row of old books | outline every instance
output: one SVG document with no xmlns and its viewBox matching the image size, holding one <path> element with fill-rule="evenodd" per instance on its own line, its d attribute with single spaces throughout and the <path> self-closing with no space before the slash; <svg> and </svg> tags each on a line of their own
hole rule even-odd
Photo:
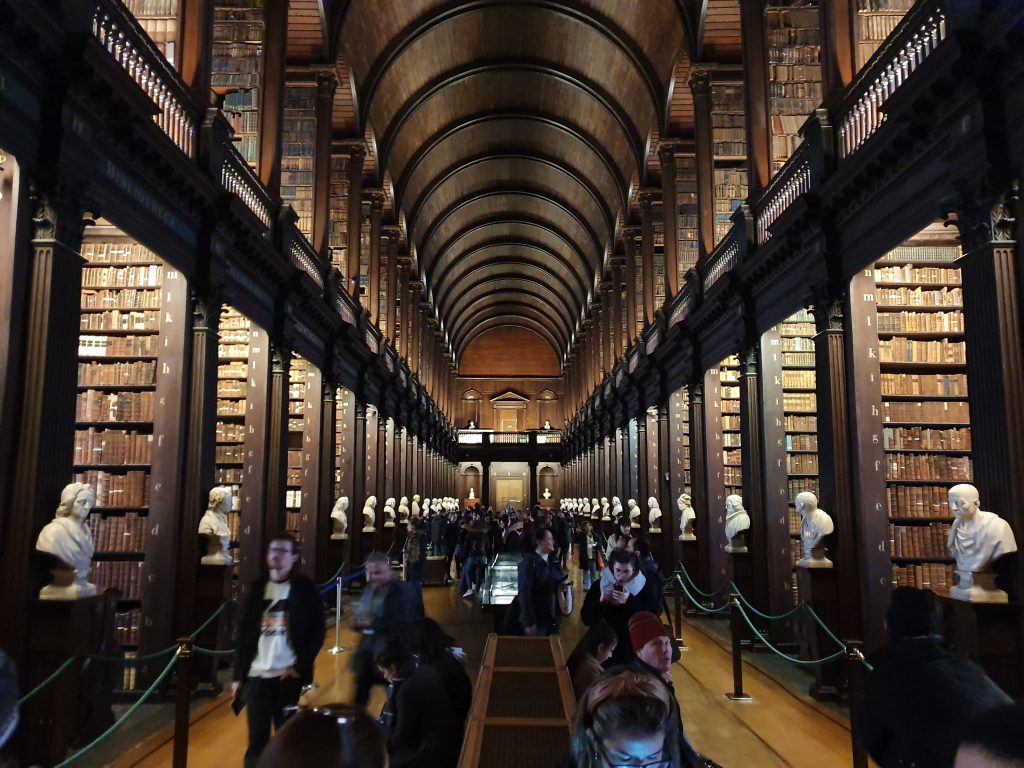
<svg viewBox="0 0 1024 768">
<path fill-rule="evenodd" d="M 954 585 L 952 565 L 941 563 L 925 563 L 901 566 L 893 564 L 892 569 L 892 584 L 893 588 L 905 586 L 920 589 L 947 589 Z"/>
<path fill-rule="evenodd" d="M 876 283 L 918 283 L 924 285 L 959 285 L 961 281 L 959 269 L 944 267 L 918 267 L 907 264 L 903 266 L 875 266 L 875 277 Z"/>
<path fill-rule="evenodd" d="M 816 411 L 816 395 L 812 392 L 800 392 L 784 391 L 784 410 L 788 412 L 801 412 L 808 413 Z"/>
<path fill-rule="evenodd" d="M 791 478 L 787 480 L 787 486 L 788 500 L 790 504 L 795 503 L 795 499 L 798 494 L 804 491 L 818 494 L 818 478 Z"/>
<path fill-rule="evenodd" d="M 159 264 L 135 265 L 125 266 L 85 266 L 82 271 L 82 288 L 116 288 L 120 287 L 133 288 L 160 287 L 162 272 L 162 268 Z"/>
<path fill-rule="evenodd" d="M 787 456 L 787 472 L 790 474 L 817 474 L 819 470 L 818 461 L 818 456 L 815 454 L 793 454 Z"/>
<path fill-rule="evenodd" d="M 889 518 L 941 519 L 951 517 L 951 512 L 948 505 L 948 487 L 921 485 L 900 485 L 887 487 L 887 506 Z"/>
<path fill-rule="evenodd" d="M 159 330 L 159 312 L 154 310 L 110 310 L 101 312 L 82 314 L 80 318 L 80 331 L 128 331 L 143 332 Z"/>
<path fill-rule="evenodd" d="M 969 424 L 969 407 L 967 402 L 959 401 L 895 402 L 882 403 L 882 410 L 883 422 L 936 423 L 963 424 Z"/>
<path fill-rule="evenodd" d="M 226 445 L 218 444 L 215 449 L 215 461 L 219 464 L 240 464 L 244 462 L 245 451 L 243 445 Z"/>
<path fill-rule="evenodd" d="M 148 531 L 147 519 L 133 512 L 120 515 L 94 516 L 88 521 L 97 552 L 116 553 L 141 553 L 145 551 Z"/>
<path fill-rule="evenodd" d="M 161 302 L 160 290 L 126 288 L 117 290 L 105 289 L 90 289 L 81 291 L 81 309 L 159 309 Z"/>
<path fill-rule="evenodd" d="M 129 465 L 150 464 L 152 455 L 153 435 L 133 431 L 90 428 L 83 430 L 76 430 L 74 440 L 74 465 L 79 466 L 95 464 L 114 465 Z"/>
<path fill-rule="evenodd" d="M 86 483 L 92 487 L 96 496 L 96 506 L 102 508 L 135 508 L 148 507 L 150 490 L 149 473 L 141 470 L 132 470 L 122 474 L 116 474 L 101 470 L 88 470 L 75 473 L 74 482 Z"/>
<path fill-rule="evenodd" d="M 783 365 L 786 367 L 809 367 L 815 365 L 814 353 L 812 349 L 811 351 L 793 352 L 783 352 Z M 797 339 L 793 341 L 803 341 L 805 340 Z"/>
<path fill-rule="evenodd" d="M 944 559 L 949 557 L 946 544 L 951 524 L 943 522 L 937 522 L 926 525 L 889 525 L 890 555 L 896 558 L 927 558 Z"/>
<path fill-rule="evenodd" d="M 788 370 L 783 372 L 782 377 L 782 384 L 783 388 L 789 388 L 812 389 L 815 387 L 815 372 L 802 370 Z"/>
<path fill-rule="evenodd" d="M 925 341 L 899 337 L 891 339 L 879 339 L 879 357 L 881 362 L 948 363 L 966 364 L 965 342 L 944 339 L 935 341 Z"/>
<path fill-rule="evenodd" d="M 785 441 L 786 449 L 792 451 L 804 451 L 802 450 L 815 451 L 818 449 L 818 442 L 817 435 L 811 434 L 797 434 L 793 435 L 786 435 Z"/>
<path fill-rule="evenodd" d="M 879 333 L 922 332 L 964 332 L 964 320 L 962 312 L 958 311 L 948 312 L 929 312 L 923 313 L 908 311 L 900 312 L 884 312 L 878 314 L 877 329 Z"/>
<path fill-rule="evenodd" d="M 878 286 L 876 292 L 876 298 L 877 306 L 882 309 L 892 308 L 913 307 L 931 308 L 940 307 L 963 307 L 963 293 L 961 287 L 945 287 L 937 289 L 929 289 L 918 287 L 901 287 L 897 288 Z"/>
<path fill-rule="evenodd" d="M 220 444 L 239 443 L 244 441 L 245 433 L 245 429 L 244 425 L 236 423 L 218 423 L 216 426 L 216 442 Z"/>
<path fill-rule="evenodd" d="M 154 392 L 116 392 L 110 393 L 93 390 L 87 390 L 78 394 L 76 402 L 76 422 L 139 422 L 152 421 L 154 416 Z"/>
<path fill-rule="evenodd" d="M 156 335 L 131 336 L 115 336 L 82 334 L 79 338 L 78 357 L 116 357 L 129 356 L 141 357 L 157 356 L 159 349 L 159 342 Z"/>
<path fill-rule="evenodd" d="M 964 397 L 968 394 L 966 374 L 960 373 L 922 374 L 901 372 L 902 373 L 882 373 L 881 383 L 883 395 L 917 395 L 955 397 Z"/>
<path fill-rule="evenodd" d="M 970 428 L 958 428 L 946 429 L 922 427 L 901 427 L 897 428 L 887 427 L 883 429 L 885 448 L 893 450 L 940 450 L 963 451 L 972 450 Z"/>
<path fill-rule="evenodd" d="M 136 560 L 124 560 L 120 561 L 93 561 L 90 578 L 100 591 L 110 588 L 120 590 L 123 600 L 139 600 L 141 596 L 141 573 L 143 562 Z"/>
<path fill-rule="evenodd" d="M 156 366 L 156 361 L 126 361 L 113 363 L 78 363 L 78 381 L 80 387 L 92 386 L 150 386 L 155 384 Z"/>
<path fill-rule="evenodd" d="M 951 456 L 940 454 L 899 453 L 887 455 L 888 480 L 955 481 L 969 482 L 973 476 L 971 457 L 963 456 Z"/>
<path fill-rule="evenodd" d="M 114 264 L 147 263 L 156 261 L 157 257 L 152 251 L 139 243 L 127 240 L 111 241 L 87 240 L 82 243 L 80 254 L 91 264 Z"/>
<path fill-rule="evenodd" d="M 114 627 L 115 639 L 120 645 L 135 646 L 139 644 L 141 621 L 141 610 L 137 608 L 126 611 L 115 612 L 114 617 Z"/>
</svg>

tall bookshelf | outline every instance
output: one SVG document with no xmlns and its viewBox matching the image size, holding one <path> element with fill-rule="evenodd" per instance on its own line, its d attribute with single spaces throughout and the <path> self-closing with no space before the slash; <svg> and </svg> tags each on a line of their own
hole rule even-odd
<svg viewBox="0 0 1024 768">
<path fill-rule="evenodd" d="M 348 155 L 332 155 L 330 163 L 330 189 L 329 210 L 330 230 L 329 243 L 331 254 L 331 265 L 339 269 L 345 275 L 347 271 L 348 229 Z"/>
<path fill-rule="evenodd" d="M 947 587 L 952 585 L 952 562 L 946 549 L 946 537 L 953 519 L 946 503 L 950 486 L 973 479 L 961 275 L 954 261 L 961 256 L 960 248 L 941 227 L 933 226 L 886 254 L 875 266 L 877 321 L 881 375 L 883 437 L 887 471 L 887 508 L 890 524 L 890 549 L 894 586 Z"/>
<path fill-rule="evenodd" d="M 125 5 L 127 9 L 137 20 L 151 39 L 161 51 L 170 64 L 174 65 L 176 60 L 176 52 L 175 48 L 178 34 L 179 0 L 125 0 Z"/>
<path fill-rule="evenodd" d="M 230 549 L 237 568 L 242 509 L 242 490 L 244 457 L 245 425 L 247 409 L 247 374 L 251 336 L 251 323 L 247 318 L 231 307 L 225 305 L 222 309 L 218 350 L 218 368 L 216 422 L 215 483 L 232 488 L 232 508 L 228 515 L 228 521 L 231 532 Z"/>
<path fill-rule="evenodd" d="M 780 169 L 800 144 L 799 130 L 809 115 L 821 102 L 823 94 L 820 60 L 820 13 L 816 0 L 792 0 L 785 2 L 773 1 L 772 5 L 765 7 L 765 22 L 769 75 L 769 106 L 772 142 L 771 154 L 773 170 Z"/>
<path fill-rule="evenodd" d="M 677 157 L 676 162 L 677 173 L 676 180 L 677 207 L 678 215 L 677 228 L 678 248 L 678 286 L 684 285 L 686 272 L 696 265 L 699 254 L 699 217 L 697 197 L 697 179 L 696 158 L 691 155 Z"/>
<path fill-rule="evenodd" d="M 286 530 L 299 538 L 302 500 L 302 484 L 304 464 L 303 440 L 305 425 L 305 414 L 307 394 L 307 375 L 310 363 L 298 355 L 294 355 L 289 370 L 288 413 L 287 470 L 286 493 Z"/>
<path fill-rule="evenodd" d="M 672 438 L 671 455 L 674 496 L 672 502 L 673 506 L 680 493 L 692 494 L 692 486 L 690 452 L 689 406 L 687 388 L 682 387 L 671 395 L 669 404 L 672 423 Z"/>
<path fill-rule="evenodd" d="M 724 495 L 743 495 L 741 437 L 740 424 L 740 407 L 739 358 L 734 355 L 725 359 L 719 364 L 720 398 L 722 418 L 723 474 Z"/>
<path fill-rule="evenodd" d="M 234 139 L 241 154 L 250 165 L 255 166 L 258 160 L 259 146 L 259 117 L 265 24 L 262 0 L 216 0 L 214 7 L 211 84 L 214 91 L 223 96 L 222 110 L 235 130 Z"/>
<path fill-rule="evenodd" d="M 121 591 L 115 618 L 115 636 L 127 657 L 135 656 L 143 644 L 149 606 L 144 602 L 147 536 L 150 525 L 154 463 L 174 461 L 169 449 L 153 439 L 168 430 L 170 415 L 156 406 L 161 389 L 163 363 L 177 367 L 171 318 L 177 284 L 164 284 L 168 273 L 160 257 L 106 222 L 90 228 L 80 252 L 86 262 L 82 274 L 73 481 L 86 483 L 94 490 L 97 502 L 89 522 L 96 549 L 90 578 L 100 590 L 111 588 Z M 135 671 L 125 671 L 120 687 L 129 692 L 135 689 Z"/>
<path fill-rule="evenodd" d="M 725 237 L 732 225 L 731 215 L 743 202 L 747 196 L 748 184 L 746 165 L 746 144 L 743 85 L 738 83 L 715 83 L 711 86 L 714 181 L 714 205 L 715 241 L 716 245 Z"/>
<path fill-rule="evenodd" d="M 856 60 L 858 71 L 863 67 L 914 4 L 914 0 L 857 0 L 857 11 L 855 35 L 857 47 L 856 52 Z"/>
<path fill-rule="evenodd" d="M 788 509 L 791 544 L 791 561 L 794 567 L 802 555 L 801 542 L 801 519 L 795 505 L 797 494 L 807 491 L 819 495 L 816 384 L 814 360 L 814 344 L 815 326 L 814 319 L 807 310 L 801 310 L 785 320 L 779 327 L 783 360 L 782 381 L 786 460 Z M 799 602 L 795 570 L 792 579 L 794 603 Z"/>
<path fill-rule="evenodd" d="M 364 201 L 360 208 L 361 223 L 360 232 L 359 296 L 362 307 L 368 311 L 370 303 L 369 290 L 370 260 L 370 229 L 368 220 L 369 216 L 369 204 Z"/>
<path fill-rule="evenodd" d="M 309 85 L 289 85 L 285 87 L 284 101 L 281 174 L 281 197 L 283 202 L 290 204 L 297 215 L 297 227 L 308 239 L 312 239 L 313 209 L 313 162 L 316 143 L 316 87 Z"/>
</svg>

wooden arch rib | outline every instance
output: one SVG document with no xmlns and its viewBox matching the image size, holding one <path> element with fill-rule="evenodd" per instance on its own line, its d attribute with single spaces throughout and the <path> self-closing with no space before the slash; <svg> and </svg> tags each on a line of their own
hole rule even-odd
<svg viewBox="0 0 1024 768">
<path fill-rule="evenodd" d="M 504 290 L 519 290 L 521 286 L 529 286 L 529 290 L 523 289 L 524 293 L 544 298 L 565 322 L 567 327 L 572 328 L 577 315 L 568 298 L 556 290 L 550 283 L 524 272 L 506 272 L 506 273 L 490 276 L 468 284 L 458 294 L 458 304 L 473 302 L 478 296 L 491 295 Z M 449 307 L 437 306 L 440 312 L 445 315 L 445 309 L 454 314 L 456 307 L 453 301 Z"/>
<path fill-rule="evenodd" d="M 521 212 L 529 215 L 531 207 L 540 209 L 532 211 L 535 215 L 543 211 L 550 216 L 546 224 L 560 231 L 565 238 L 576 243 L 578 251 L 588 258 L 585 266 L 592 275 L 596 269 L 604 250 L 604 244 L 583 216 L 564 202 L 548 196 L 542 191 L 526 188 L 512 188 L 502 186 L 478 192 L 455 203 L 444 211 L 431 223 L 429 228 L 419 240 L 421 255 L 429 268 L 430 261 L 426 261 L 427 254 L 431 254 L 430 245 L 435 236 L 449 222 L 454 223 L 456 232 L 478 221 L 483 217 L 472 209 L 475 205 L 485 203 L 498 205 L 504 202 L 501 210 L 507 211 L 510 216 L 514 217 Z M 585 242 L 581 243 L 569 234 L 575 230 L 583 234 Z M 532 200 L 537 206 L 524 205 Z M 524 206 L 519 209 L 516 204 Z"/>
<path fill-rule="evenodd" d="M 451 156 L 462 157 L 470 151 L 470 158 L 483 156 L 488 150 L 527 154 L 532 150 L 535 155 L 550 158 L 582 177 L 589 177 L 593 186 L 603 190 L 603 197 L 624 207 L 628 203 L 626 193 L 629 177 L 622 174 L 613 157 L 594 135 L 554 115 L 534 112 L 488 111 L 463 118 L 438 130 L 422 144 L 406 165 L 404 176 L 396 187 L 396 196 L 403 208 L 410 209 L 417 203 L 405 199 L 421 172 L 428 174 L 420 189 L 427 187 L 432 178 L 446 175 L 459 168 L 459 162 L 447 163 L 432 174 L 429 168 L 430 161 L 447 150 Z M 593 156 L 592 172 L 587 174 L 585 156 Z M 514 131 L 508 141 L 502 139 L 502 129 Z M 593 179 L 605 175 L 605 183 L 601 184 Z"/>
<path fill-rule="evenodd" d="M 541 310 L 532 303 L 527 303 L 520 295 L 512 294 L 510 299 L 488 304 L 484 307 L 475 307 L 471 310 L 474 323 L 481 323 L 492 317 L 502 317 L 508 319 L 532 319 L 545 329 L 545 335 L 551 342 L 553 348 L 561 354 L 567 347 L 570 337 L 564 336 L 564 329 Z M 464 347 L 462 340 L 464 333 L 472 330 L 476 325 L 471 325 L 450 334 L 452 347 L 458 357 Z M 466 318 L 463 314 L 459 321 L 465 322 Z M 477 305 L 482 300 L 477 300 Z M 486 296 L 484 300 L 490 300 Z"/>
<path fill-rule="evenodd" d="M 450 317 L 449 337 L 454 347 L 465 332 L 471 328 L 475 320 L 481 319 L 493 308 L 501 308 L 504 313 L 510 315 L 523 315 L 543 318 L 552 323 L 552 330 L 558 335 L 559 341 L 555 348 L 564 353 L 572 336 L 572 329 L 569 324 L 547 301 L 547 297 L 527 289 L 501 290 L 488 292 L 454 308 Z"/>
</svg>

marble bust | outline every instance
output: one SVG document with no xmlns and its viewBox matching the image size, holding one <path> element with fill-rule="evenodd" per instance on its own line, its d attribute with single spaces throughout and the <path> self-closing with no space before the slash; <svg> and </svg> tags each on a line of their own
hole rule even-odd
<svg viewBox="0 0 1024 768">
<path fill-rule="evenodd" d="M 591 510 L 589 500 L 584 498 L 577 500 L 580 509 L 583 515 L 590 517 L 591 515 Z"/>
<path fill-rule="evenodd" d="M 43 527 L 37 538 L 36 550 L 51 555 L 59 561 L 53 571 L 54 581 L 41 589 L 39 597 L 43 600 L 72 600 L 96 595 L 96 587 L 87 580 L 91 567 L 94 545 L 86 521 L 96 502 L 95 494 L 89 485 L 82 483 L 71 483 L 62 490 L 60 502 L 53 520 Z"/>
<path fill-rule="evenodd" d="M 475 429 L 477 428 L 474 420 L 469 420 L 468 424 L 467 429 Z"/>
<path fill-rule="evenodd" d="M 748 551 L 745 539 L 745 532 L 750 526 L 750 519 L 743 505 L 742 497 L 734 494 L 726 497 L 725 535 L 727 542 L 724 551 L 732 553 L 744 553 Z"/>
<path fill-rule="evenodd" d="M 948 550 L 956 562 L 955 569 L 956 585 L 950 589 L 950 596 L 957 599 L 975 602 L 1008 602 L 1007 593 L 996 586 L 992 563 L 1004 555 L 1017 551 L 1014 534 L 1008 523 L 997 515 L 980 509 L 980 496 L 976 487 L 969 484 L 958 484 L 949 489 L 948 496 L 948 505 L 954 516 L 947 541 Z"/>
<path fill-rule="evenodd" d="M 648 500 L 649 516 L 648 514 L 649 530 L 652 533 L 661 533 L 660 523 L 663 513 L 656 497 L 652 496 Z"/>
<path fill-rule="evenodd" d="M 835 530 L 831 516 L 824 509 L 818 509 L 818 497 L 809 491 L 796 494 L 796 511 L 800 513 L 800 544 L 803 556 L 797 561 L 797 565 L 806 568 L 832 568 L 832 561 L 825 557 L 825 537 Z"/>
<path fill-rule="evenodd" d="M 593 519 L 602 519 L 602 510 L 598 498 L 591 498 L 590 502 L 591 506 L 591 514 Z"/>
<path fill-rule="evenodd" d="M 377 497 L 372 495 L 367 498 L 362 511 L 364 525 L 363 530 L 364 533 L 372 533 L 376 531 L 375 525 L 376 521 L 376 514 L 375 510 L 377 503 Z"/>
<path fill-rule="evenodd" d="M 695 520 L 695 512 L 692 506 L 690 494 L 682 493 L 677 500 L 677 507 L 680 512 L 680 531 L 679 540 L 686 541 L 692 541 L 696 539 L 693 529 L 693 525 Z"/>
<path fill-rule="evenodd" d="M 198 533 L 205 538 L 207 546 L 206 554 L 201 558 L 201 565 L 230 565 L 234 562 L 229 550 L 231 532 L 227 519 L 227 513 L 232 509 L 232 488 L 225 486 L 218 486 L 211 489 L 208 499 L 208 508 L 199 522 Z"/>
<path fill-rule="evenodd" d="M 549 420 L 545 420 L 542 429 L 545 430 L 550 430 L 552 429 L 551 424 Z"/>
<path fill-rule="evenodd" d="M 468 498 L 472 500 L 477 498 L 476 497 L 475 488 L 472 486 L 469 490 Z"/>
<path fill-rule="evenodd" d="M 410 515 L 409 502 L 408 497 L 404 496 L 400 498 L 397 511 L 398 513 L 398 519 L 400 523 L 404 525 L 408 522 Z"/>
<path fill-rule="evenodd" d="M 421 510 L 421 514 L 425 517 L 430 515 L 431 511 L 431 499 L 428 497 L 423 499 L 423 504 Z"/>
<path fill-rule="evenodd" d="M 333 529 L 331 539 L 336 540 L 343 540 L 348 538 L 347 530 L 349 522 L 347 512 L 350 503 L 348 496 L 342 496 L 336 502 L 331 512 L 332 525 Z"/>
<path fill-rule="evenodd" d="M 630 523 L 630 528 L 640 528 L 640 525 L 638 521 L 640 516 L 640 509 L 636 500 L 631 498 L 627 500 L 627 506 Z"/>
<path fill-rule="evenodd" d="M 617 522 L 623 515 L 623 510 L 621 501 L 618 496 L 613 496 L 611 500 L 611 517 Z"/>
<path fill-rule="evenodd" d="M 607 522 L 612 520 L 611 515 L 611 508 L 607 497 L 601 497 L 601 508 L 602 512 L 601 521 Z"/>
<path fill-rule="evenodd" d="M 542 495 L 545 500 L 549 500 L 551 498 L 551 494 L 549 488 L 545 488 L 543 493 Z"/>
<path fill-rule="evenodd" d="M 419 494 L 414 494 L 412 498 L 411 507 L 411 513 L 412 517 L 419 517 L 421 513 L 421 509 L 420 505 L 421 497 Z"/>
<path fill-rule="evenodd" d="M 385 502 L 383 512 L 384 519 L 383 528 L 391 528 L 395 527 L 396 515 L 396 502 L 393 497 L 389 497 Z"/>
</svg>

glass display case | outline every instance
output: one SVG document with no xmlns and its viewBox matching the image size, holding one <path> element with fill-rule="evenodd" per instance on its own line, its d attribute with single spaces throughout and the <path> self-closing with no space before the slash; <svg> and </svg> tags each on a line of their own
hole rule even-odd
<svg viewBox="0 0 1024 768">
<path fill-rule="evenodd" d="M 508 606 L 516 595 L 518 591 L 518 565 L 522 555 L 518 553 L 503 553 L 495 556 L 487 571 L 480 597 L 482 610 L 499 606 Z"/>
</svg>

